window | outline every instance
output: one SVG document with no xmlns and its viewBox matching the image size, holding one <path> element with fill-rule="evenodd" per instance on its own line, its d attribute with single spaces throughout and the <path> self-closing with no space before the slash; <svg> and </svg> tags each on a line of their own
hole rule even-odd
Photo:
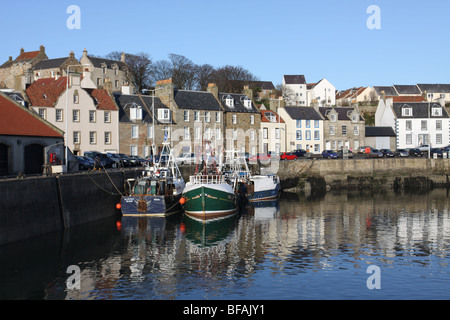
<svg viewBox="0 0 450 320">
<path fill-rule="evenodd" d="M 311 130 L 310 132 L 309 130 L 305 132 L 306 136 L 306 140 L 311 140 Z"/>
<path fill-rule="evenodd" d="M 205 122 L 208 123 L 210 122 L 211 118 L 210 112 L 208 111 L 206 112 L 205 113 Z"/>
<path fill-rule="evenodd" d="M 96 121 L 96 111 L 90 110 L 89 113 L 89 122 L 91 123 L 95 123 Z"/>
<path fill-rule="evenodd" d="M 130 109 L 130 119 L 133 120 L 142 120 L 143 115 L 142 112 L 142 108 L 141 106 L 133 105 Z"/>
<path fill-rule="evenodd" d="M 310 128 L 310 120 L 306 120 L 306 128 Z"/>
<path fill-rule="evenodd" d="M 427 120 L 422 120 L 421 123 L 421 130 L 427 130 Z"/>
<path fill-rule="evenodd" d="M 301 128 L 301 120 L 296 120 L 296 126 L 297 128 Z"/>
<path fill-rule="evenodd" d="M 334 135 L 335 133 L 335 129 L 334 125 L 330 125 L 329 128 L 329 133 L 330 135 Z"/>
<path fill-rule="evenodd" d="M 63 110 L 61 109 L 56 109 L 56 122 L 62 122 L 63 120 Z"/>
<path fill-rule="evenodd" d="M 220 128 L 216 128 L 216 136 L 215 134 L 216 140 L 220 140 L 221 138 L 221 133 Z"/>
<path fill-rule="evenodd" d="M 105 144 L 111 144 L 111 132 L 105 132 L 105 137 L 104 141 L 105 139 Z"/>
<path fill-rule="evenodd" d="M 332 122 L 336 122 L 337 119 L 336 114 L 332 114 L 330 115 L 330 119 Z"/>
<path fill-rule="evenodd" d="M 411 120 L 407 120 L 405 123 L 405 127 L 407 131 L 411 131 L 412 129 L 412 122 Z"/>
<path fill-rule="evenodd" d="M 79 122 L 80 120 L 80 110 L 73 110 L 73 122 Z"/>
<path fill-rule="evenodd" d="M 117 80 L 115 80 L 115 88 L 118 88 L 119 86 L 119 81 Z"/>
<path fill-rule="evenodd" d="M 318 130 L 315 130 L 314 133 L 314 140 L 320 140 L 320 134 Z"/>
<path fill-rule="evenodd" d="M 432 116 L 442 116 L 442 108 L 439 108 L 436 107 L 432 108 Z"/>
<path fill-rule="evenodd" d="M 237 129 L 233 129 L 233 140 L 237 140 Z"/>
<path fill-rule="evenodd" d="M 319 128 L 319 120 L 314 120 L 314 126 L 315 128 Z"/>
<path fill-rule="evenodd" d="M 436 130 L 441 131 L 442 129 L 442 120 L 436 120 Z"/>
<path fill-rule="evenodd" d="M 442 134 L 436 134 L 436 144 L 442 144 Z"/>
<path fill-rule="evenodd" d="M 237 115 L 236 114 L 232 114 L 232 124 L 237 124 Z"/>
<path fill-rule="evenodd" d="M 96 144 L 96 132 L 89 132 L 89 138 L 90 144 Z"/>
<path fill-rule="evenodd" d="M 250 130 L 250 140 L 253 141 L 255 140 L 255 131 L 254 130 Z"/>
<path fill-rule="evenodd" d="M 97 86 L 101 86 L 102 84 L 102 79 L 101 78 L 97 78 Z"/>
<path fill-rule="evenodd" d="M 153 137 L 153 126 L 149 125 L 147 127 L 147 137 L 148 139 L 152 139 Z"/>
<path fill-rule="evenodd" d="M 132 125 L 131 130 L 132 128 L 131 133 L 131 138 L 135 139 L 139 137 L 139 126 L 137 125 Z"/>
<path fill-rule="evenodd" d="M 194 111 L 194 121 L 196 122 L 200 121 L 200 112 L 198 111 Z"/>
<path fill-rule="evenodd" d="M 297 130 L 296 133 L 296 140 L 302 140 L 302 131 L 301 130 Z"/>
<path fill-rule="evenodd" d="M 275 139 L 280 139 L 281 138 L 280 133 L 280 128 L 275 128 Z"/>
<path fill-rule="evenodd" d="M 158 120 L 162 120 L 166 121 L 170 120 L 170 110 L 168 109 L 158 109 Z"/>
<path fill-rule="evenodd" d="M 184 139 L 190 139 L 190 136 L 189 127 L 185 126 L 184 129 Z"/>
<path fill-rule="evenodd" d="M 250 115 L 250 124 L 253 125 L 255 124 L 255 116 L 254 115 Z"/>
<path fill-rule="evenodd" d="M 403 109 L 402 107 L 402 116 L 412 116 L 412 108 L 408 107 L 404 107 Z"/>
<path fill-rule="evenodd" d="M 268 128 L 266 127 L 264 128 L 263 129 L 263 139 L 268 139 Z"/>
<path fill-rule="evenodd" d="M 359 127 L 358 126 L 354 126 L 354 135 L 359 135 Z"/>
<path fill-rule="evenodd" d="M 111 121 L 111 112 L 109 111 L 105 111 L 104 114 L 104 122 L 106 123 L 110 123 Z"/>
<path fill-rule="evenodd" d="M 195 128 L 194 126 L 194 139 L 199 140 L 201 136 L 201 128 L 200 126 L 196 126 Z"/>
<path fill-rule="evenodd" d="M 75 131 L 74 133 L 73 131 L 73 143 L 76 144 L 80 144 L 81 142 L 81 135 L 79 131 Z"/>
<path fill-rule="evenodd" d="M 184 121 L 187 122 L 189 121 L 189 110 L 184 110 Z"/>
<path fill-rule="evenodd" d="M 225 102 L 228 107 L 233 108 L 234 108 L 234 99 L 229 95 L 225 97 Z"/>
<path fill-rule="evenodd" d="M 342 135 L 347 135 L 347 126 L 342 126 Z"/>
<path fill-rule="evenodd" d="M 138 147 L 135 145 L 131 145 L 130 148 L 130 154 L 131 156 L 135 156 L 138 155 Z"/>
<path fill-rule="evenodd" d="M 243 100 L 243 103 L 244 107 L 248 108 L 246 109 L 251 109 L 252 105 L 251 99 L 250 99 L 247 97 L 246 96 Z"/>
<path fill-rule="evenodd" d="M 412 143 L 412 134 L 406 134 L 406 143 L 407 145 L 411 145 Z"/>
<path fill-rule="evenodd" d="M 216 111 L 215 116 L 216 123 L 219 123 L 220 121 L 220 114 L 221 113 L 217 112 Z"/>
<path fill-rule="evenodd" d="M 38 109 L 39 115 L 40 117 L 44 119 L 46 119 L 46 110 L 44 108 L 40 108 Z"/>
<path fill-rule="evenodd" d="M 74 91 L 73 102 L 74 104 L 78 104 L 79 102 L 79 95 L 78 90 L 76 90 Z"/>
</svg>

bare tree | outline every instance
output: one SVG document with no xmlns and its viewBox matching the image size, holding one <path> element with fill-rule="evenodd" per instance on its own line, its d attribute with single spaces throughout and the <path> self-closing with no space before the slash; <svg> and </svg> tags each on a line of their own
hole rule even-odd
<svg viewBox="0 0 450 320">
<path fill-rule="evenodd" d="M 202 65 L 198 65 L 196 74 L 197 78 L 197 85 L 199 90 L 206 91 L 209 83 L 213 82 L 212 77 L 213 73 L 215 72 L 215 68 L 212 66 L 208 64 L 204 64 Z"/>
<path fill-rule="evenodd" d="M 175 86 L 180 89 L 192 90 L 196 88 L 197 84 L 196 85 L 197 76 L 196 74 L 197 70 L 197 66 L 189 59 L 181 55 L 175 54 L 169 54 L 169 58 L 172 64 L 173 71 L 172 74 L 172 80 Z"/>
<path fill-rule="evenodd" d="M 240 66 L 235 66 L 227 65 L 217 69 L 212 73 L 211 79 L 219 86 L 219 91 L 233 93 L 241 93 L 244 86 L 248 84 L 252 81 L 257 81 L 258 79 L 250 72 L 246 69 Z"/>
<path fill-rule="evenodd" d="M 173 73 L 173 68 L 171 62 L 166 60 L 160 60 L 155 63 L 154 64 L 152 69 L 151 78 L 152 83 L 154 84 L 158 81 L 168 79 L 172 77 Z"/>
</svg>

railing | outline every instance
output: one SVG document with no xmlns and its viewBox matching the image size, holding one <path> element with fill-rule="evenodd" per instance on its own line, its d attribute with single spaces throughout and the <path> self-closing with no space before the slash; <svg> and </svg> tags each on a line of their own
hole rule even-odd
<svg viewBox="0 0 450 320">
<path fill-rule="evenodd" d="M 190 177 L 190 182 L 193 184 L 220 184 L 225 183 L 225 177 L 222 175 L 196 175 Z"/>
</svg>

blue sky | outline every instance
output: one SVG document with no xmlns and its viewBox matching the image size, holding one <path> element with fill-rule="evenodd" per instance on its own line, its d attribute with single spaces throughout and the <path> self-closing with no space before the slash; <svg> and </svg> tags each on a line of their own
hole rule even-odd
<svg viewBox="0 0 450 320">
<path fill-rule="evenodd" d="M 231 0 L 227 1 L 199 0 L 143 1 L 139 0 L 39 1 L 2 2 L 2 16 L 0 26 L 3 31 L 3 42 L 0 48 L 0 63 L 6 62 L 9 56 L 17 57 L 22 46 L 27 52 L 36 50 L 43 44 L 50 59 L 67 56 L 73 50 L 79 59 L 85 47 L 90 54 L 105 55 L 112 51 L 123 51 L 131 53 L 147 52 L 153 60 L 167 59 L 169 53 L 181 54 L 198 64 L 208 63 L 216 67 L 227 65 L 238 65 L 247 69 L 261 80 L 271 81 L 276 85 L 281 83 L 284 74 L 304 74 L 308 82 L 316 82 L 325 77 L 339 90 L 356 86 L 429 83 L 450 83 L 449 57 L 450 35 L 450 2 L 442 0 L 415 1 L 353 0 L 324 0 L 312 1 L 290 0 Z M 72 4 L 80 7 L 81 30 L 69 30 L 65 23 L 70 16 L 66 9 Z M 377 5 L 380 9 L 381 29 L 370 30 L 365 23 L 372 15 L 366 11 L 370 5 Z"/>
</svg>

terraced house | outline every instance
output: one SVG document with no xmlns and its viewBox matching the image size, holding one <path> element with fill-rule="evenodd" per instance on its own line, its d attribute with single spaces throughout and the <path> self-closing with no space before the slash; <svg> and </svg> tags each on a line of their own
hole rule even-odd
<svg viewBox="0 0 450 320">
<path fill-rule="evenodd" d="M 66 145 L 70 148 L 75 155 L 83 155 L 85 151 L 118 152 L 119 148 L 118 129 L 118 108 L 113 99 L 106 90 L 87 88 L 83 87 L 80 73 L 71 73 L 69 77 L 60 77 L 40 79 L 34 82 L 26 91 L 32 109 L 44 119 L 65 132 Z"/>
</svg>

